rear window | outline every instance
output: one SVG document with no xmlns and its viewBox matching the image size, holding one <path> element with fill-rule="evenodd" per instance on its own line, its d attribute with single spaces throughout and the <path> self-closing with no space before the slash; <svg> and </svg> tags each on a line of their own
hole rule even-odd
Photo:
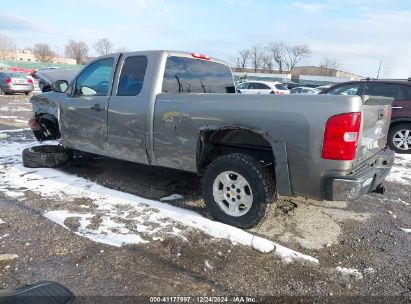
<svg viewBox="0 0 411 304">
<path fill-rule="evenodd" d="M 6 77 L 21 78 L 25 78 L 27 77 L 23 74 L 21 73 L 5 73 L 6 75 Z"/>
<path fill-rule="evenodd" d="M 397 99 L 400 100 L 411 100 L 411 86 L 407 85 L 400 85 L 400 87 L 399 94 Z"/>
<path fill-rule="evenodd" d="M 282 84 L 277 84 L 275 85 L 276 89 L 281 90 L 288 90 L 288 87 L 286 85 Z"/>
<path fill-rule="evenodd" d="M 233 78 L 229 67 L 218 63 L 196 59 L 180 57 L 169 57 L 166 64 L 162 89 L 162 92 L 167 93 L 235 93 Z"/>
<path fill-rule="evenodd" d="M 377 96 L 393 98 L 396 98 L 398 94 L 398 86 L 395 84 L 374 83 L 373 83 L 369 83 L 365 85 L 364 94 L 364 95 Z"/>
</svg>

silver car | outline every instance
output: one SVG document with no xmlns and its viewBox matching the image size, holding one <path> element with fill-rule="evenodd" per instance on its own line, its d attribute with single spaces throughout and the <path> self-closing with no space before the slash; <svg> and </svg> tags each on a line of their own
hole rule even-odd
<svg viewBox="0 0 411 304">
<path fill-rule="evenodd" d="M 9 72 L 5 71 L 0 73 L 0 95 L 7 94 L 19 93 L 23 93 L 27 95 L 34 90 L 33 80 L 27 77 L 23 73 L 15 72 Z"/>
</svg>

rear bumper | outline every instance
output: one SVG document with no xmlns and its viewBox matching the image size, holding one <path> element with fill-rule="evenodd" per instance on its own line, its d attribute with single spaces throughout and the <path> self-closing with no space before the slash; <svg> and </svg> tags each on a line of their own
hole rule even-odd
<svg viewBox="0 0 411 304">
<path fill-rule="evenodd" d="M 388 149 L 384 149 L 372 157 L 372 158 L 348 175 L 344 176 L 329 176 L 325 177 L 325 196 L 326 200 L 336 201 L 343 200 L 354 200 L 365 194 L 374 190 L 383 182 L 388 175 L 394 163 L 395 155 L 394 151 Z"/>
<path fill-rule="evenodd" d="M 34 86 L 30 84 L 18 85 L 11 84 L 11 85 L 4 86 L 3 88 L 2 88 L 4 92 L 9 93 L 16 93 L 14 92 L 21 93 L 30 92 L 34 90 Z"/>
</svg>

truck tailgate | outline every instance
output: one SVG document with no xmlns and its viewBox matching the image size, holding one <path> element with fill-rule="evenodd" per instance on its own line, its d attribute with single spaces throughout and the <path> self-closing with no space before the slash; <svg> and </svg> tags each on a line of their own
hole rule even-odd
<svg viewBox="0 0 411 304">
<path fill-rule="evenodd" d="M 386 146 L 387 136 L 391 118 L 391 105 L 393 98 L 366 96 L 362 96 L 363 103 L 362 122 L 362 133 L 360 137 L 359 144 L 357 151 L 355 165 L 373 156 Z"/>
</svg>

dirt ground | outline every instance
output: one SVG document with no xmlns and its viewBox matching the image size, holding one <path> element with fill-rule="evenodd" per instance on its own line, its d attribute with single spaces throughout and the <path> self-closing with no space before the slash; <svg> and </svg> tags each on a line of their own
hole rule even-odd
<svg viewBox="0 0 411 304">
<path fill-rule="evenodd" d="M 197 301 L 197 296 L 228 296 L 234 301 L 233 296 L 248 296 L 252 297 L 273 296 L 270 301 L 305 299 L 309 302 L 314 301 L 368 302 L 405 303 L 411 299 L 410 233 L 400 228 L 411 228 L 411 185 L 387 182 L 385 195 L 372 193 L 354 202 L 322 202 L 300 199 L 282 199 L 272 206 L 263 223 L 249 232 L 317 258 L 320 264 L 298 262 L 286 263 L 273 254 L 264 254 L 247 246 L 237 245 L 228 240 L 216 239 L 191 228 L 185 235 L 186 239 L 171 235 L 149 243 L 116 247 L 94 242 L 89 239 L 74 234 L 76 223 L 68 224 L 72 230 L 66 229 L 44 217 L 44 212 L 54 209 L 58 202 L 28 192 L 23 199 L 14 199 L 0 192 L 0 219 L 6 223 L 0 224 L 0 254 L 17 254 L 16 260 L 0 261 L 0 288 L 10 288 L 45 280 L 53 280 L 61 283 L 80 296 L 190 296 Z M 109 188 L 155 200 L 174 193 L 183 195 L 184 199 L 167 203 L 193 210 L 208 218 L 200 194 L 200 177 L 184 172 L 140 165 L 104 158 L 94 158 L 87 165 L 63 167 L 64 172 L 86 178 Z M 22 96 L 0 96 L 0 130 L 28 128 L 26 122 L 31 115 L 28 99 Z M 9 134 L 11 140 L 18 142 L 33 137 L 28 129 Z M 338 267 L 358 270 L 351 273 L 336 270 Z M 77 201 L 67 207 L 75 210 Z"/>
</svg>

